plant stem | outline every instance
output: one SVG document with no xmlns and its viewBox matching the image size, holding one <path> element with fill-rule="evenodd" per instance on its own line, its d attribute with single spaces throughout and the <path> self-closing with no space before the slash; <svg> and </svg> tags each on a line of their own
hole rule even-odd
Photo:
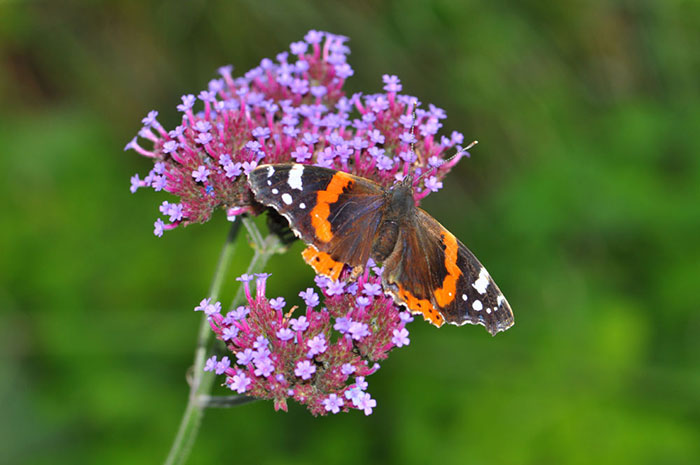
<svg viewBox="0 0 700 465">
<path fill-rule="evenodd" d="M 227 408 L 257 401 L 258 399 L 253 397 L 237 395 L 233 395 L 231 396 L 199 396 L 199 402 L 206 408 Z"/>
<path fill-rule="evenodd" d="M 187 405 L 176 436 L 164 465 L 177 465 L 182 464 L 187 460 L 200 426 L 205 407 L 212 403 L 210 394 L 215 378 L 214 372 L 204 372 L 204 367 L 207 356 L 211 353 L 214 340 L 212 331 L 207 317 L 203 315 L 198 334 L 198 341 L 195 351 L 192 380 L 190 384 L 190 391 Z M 253 239 L 255 252 L 248 268 L 247 273 L 261 272 L 271 255 L 279 250 L 279 240 L 273 235 L 263 239 L 251 218 L 244 217 L 233 223 L 219 258 L 208 296 L 214 301 L 218 300 L 226 271 L 229 267 L 235 246 L 235 240 L 243 223 Z M 241 300 L 243 286 L 240 286 L 232 304 L 234 308 Z M 242 400 L 239 405 L 248 402 Z"/>
</svg>

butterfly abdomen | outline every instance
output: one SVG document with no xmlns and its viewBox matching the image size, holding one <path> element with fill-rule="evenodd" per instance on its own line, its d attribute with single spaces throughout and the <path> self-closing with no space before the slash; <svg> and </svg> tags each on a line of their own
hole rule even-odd
<svg viewBox="0 0 700 465">
<path fill-rule="evenodd" d="M 373 240 L 371 256 L 377 262 L 382 263 L 396 248 L 399 236 L 400 229 L 407 226 L 406 223 L 410 221 L 413 217 L 415 206 L 412 188 L 408 185 L 402 183 L 397 185 L 384 192 L 384 200 L 385 206 L 383 210 L 381 221 Z"/>
<path fill-rule="evenodd" d="M 380 226 L 374 239 L 371 252 L 371 256 L 374 261 L 380 263 L 384 262 L 387 257 L 394 251 L 397 242 L 399 230 L 399 224 L 395 221 L 391 220 L 389 221 L 383 221 Z"/>
</svg>

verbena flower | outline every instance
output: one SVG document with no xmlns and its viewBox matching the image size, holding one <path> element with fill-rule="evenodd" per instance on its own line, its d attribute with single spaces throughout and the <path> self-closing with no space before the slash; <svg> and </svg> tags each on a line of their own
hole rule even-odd
<svg viewBox="0 0 700 465">
<path fill-rule="evenodd" d="M 225 209 L 230 220 L 240 213 L 257 212 L 245 175 L 257 165 L 263 163 L 294 162 L 324 166 L 364 176 L 387 187 L 410 173 L 416 175 L 432 170 L 427 177 L 416 178 L 415 195 L 416 202 L 442 187 L 441 180 L 465 152 L 459 149 L 455 158 L 444 164 L 447 149 L 461 144 L 464 136 L 454 131 L 450 137 L 437 135 L 446 113 L 433 105 L 423 108 L 416 97 L 400 94 L 402 87 L 397 76 L 383 75 L 384 93 L 346 95 L 343 89 L 344 81 L 354 73 L 346 60 L 349 50 L 345 43 L 347 38 L 325 32 L 310 31 L 301 42 L 292 43 L 289 52 L 278 53 L 275 60 L 263 59 L 258 66 L 237 77 L 233 77 L 231 65 L 219 68 L 219 77 L 210 81 L 207 89 L 197 93 L 184 95 L 177 108 L 182 114 L 182 124 L 168 131 L 157 121 L 158 111 L 151 111 L 143 120 L 144 127 L 125 147 L 153 160 L 154 166 L 144 179 L 135 174 L 131 179 L 131 193 L 143 187 L 167 191 L 180 199 L 160 210 L 169 222 L 159 218 L 154 225 L 154 234 L 161 236 L 163 232 L 181 225 L 206 222 L 217 208 Z"/>
<path fill-rule="evenodd" d="M 341 291 L 327 278 L 316 278 L 323 297 L 322 303 L 313 287 L 300 293 L 306 308 L 283 313 L 279 298 L 271 299 L 266 298 L 266 282 L 269 275 L 243 276 L 237 279 L 243 282 L 247 304 L 222 316 L 220 303 L 204 299 L 194 310 L 206 312 L 213 331 L 232 354 L 219 360 L 215 355 L 207 361 L 204 370 L 226 375 L 225 384 L 236 393 L 273 400 L 275 409 L 287 410 L 287 399 L 293 399 L 304 405 L 315 415 L 322 415 L 355 409 L 369 415 L 377 403 L 367 391 L 368 384 L 365 378 L 380 369 L 378 362 L 386 358 L 392 349 L 409 344 L 407 325 L 413 318 L 406 312 L 401 312 L 392 299 L 382 293 L 366 296 L 368 302 L 361 306 L 356 303 L 361 288 L 373 288 L 380 283 L 379 268 L 368 268 L 355 284 L 347 286 Z M 251 289 L 253 280 L 256 288 Z"/>
<path fill-rule="evenodd" d="M 157 121 L 158 111 L 151 111 L 143 120 L 144 127 L 125 147 L 153 160 L 153 169 L 142 179 L 138 174 L 131 177 L 131 193 L 145 186 L 178 196 L 178 202 L 165 201 L 158 207 L 163 217 L 154 221 L 155 236 L 178 226 L 206 222 L 217 208 L 224 209 L 230 220 L 243 213 L 259 213 L 263 208 L 255 202 L 245 176 L 261 163 L 294 162 L 328 167 L 366 177 L 388 187 L 410 175 L 414 176 L 414 202 L 442 188 L 442 179 L 464 154 L 462 134 L 439 135 L 446 112 L 431 104 L 425 109 L 416 97 L 400 94 L 402 86 L 397 76 L 383 75 L 383 93 L 345 95 L 343 85 L 354 72 L 345 59 L 349 53 L 345 37 L 312 30 L 301 41 L 292 43 L 289 52 L 284 52 L 235 78 L 231 66 L 222 67 L 205 91 L 184 95 L 176 109 L 182 113 L 182 124 L 168 131 Z M 402 311 L 381 287 L 381 268 L 369 263 L 362 275 L 353 278 L 347 268 L 337 282 L 317 275 L 316 286 L 299 292 L 302 310 L 294 306 L 285 312 L 287 301 L 281 297 L 269 299 L 264 295 L 268 274 L 239 276 L 238 280 L 243 283 L 247 303 L 222 315 L 221 303 L 205 299 L 194 309 L 204 312 L 214 332 L 230 352 L 226 357 L 210 357 L 203 369 L 225 376 L 225 384 L 236 393 L 274 401 L 275 409 L 287 410 L 287 400 L 291 398 L 306 406 L 315 416 L 357 409 L 369 415 L 377 404 L 368 391 L 367 377 L 377 371 L 392 349 L 410 344 L 407 324 L 414 320 L 408 311 Z M 448 149 L 456 147 L 456 155 L 448 160 Z"/>
</svg>

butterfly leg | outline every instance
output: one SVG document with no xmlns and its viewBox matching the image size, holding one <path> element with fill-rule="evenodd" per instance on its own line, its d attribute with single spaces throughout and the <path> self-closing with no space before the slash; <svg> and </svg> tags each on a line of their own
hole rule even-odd
<svg viewBox="0 0 700 465">
<path fill-rule="evenodd" d="M 358 265 L 354 267 L 353 266 L 352 271 L 350 277 L 350 281 L 355 281 L 364 271 L 364 265 Z"/>
</svg>

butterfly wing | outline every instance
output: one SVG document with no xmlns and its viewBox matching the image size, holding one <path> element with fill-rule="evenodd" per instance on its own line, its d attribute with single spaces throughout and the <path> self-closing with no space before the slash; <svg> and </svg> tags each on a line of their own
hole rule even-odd
<svg viewBox="0 0 700 465">
<path fill-rule="evenodd" d="M 372 240 L 381 220 L 384 201 L 384 191 L 378 184 L 350 174 L 321 167 L 297 164 L 260 165 L 249 174 L 249 183 L 257 200 L 265 205 L 273 208 L 289 221 L 290 226 L 297 236 L 312 245 L 303 252 L 304 258 L 317 272 L 338 280 L 343 264 L 353 266 L 365 264 L 370 255 Z"/>
<path fill-rule="evenodd" d="M 492 335 L 507 329 L 513 325 L 513 315 L 510 306 L 486 270 L 471 252 L 447 230 L 423 210 L 417 208 L 417 214 L 411 227 L 402 228 L 399 235 L 398 250 L 385 261 L 383 275 L 384 285 L 399 303 L 406 305 L 413 313 L 422 313 L 424 318 L 440 327 L 445 321 L 459 326 L 466 323 L 483 325 Z"/>
</svg>

